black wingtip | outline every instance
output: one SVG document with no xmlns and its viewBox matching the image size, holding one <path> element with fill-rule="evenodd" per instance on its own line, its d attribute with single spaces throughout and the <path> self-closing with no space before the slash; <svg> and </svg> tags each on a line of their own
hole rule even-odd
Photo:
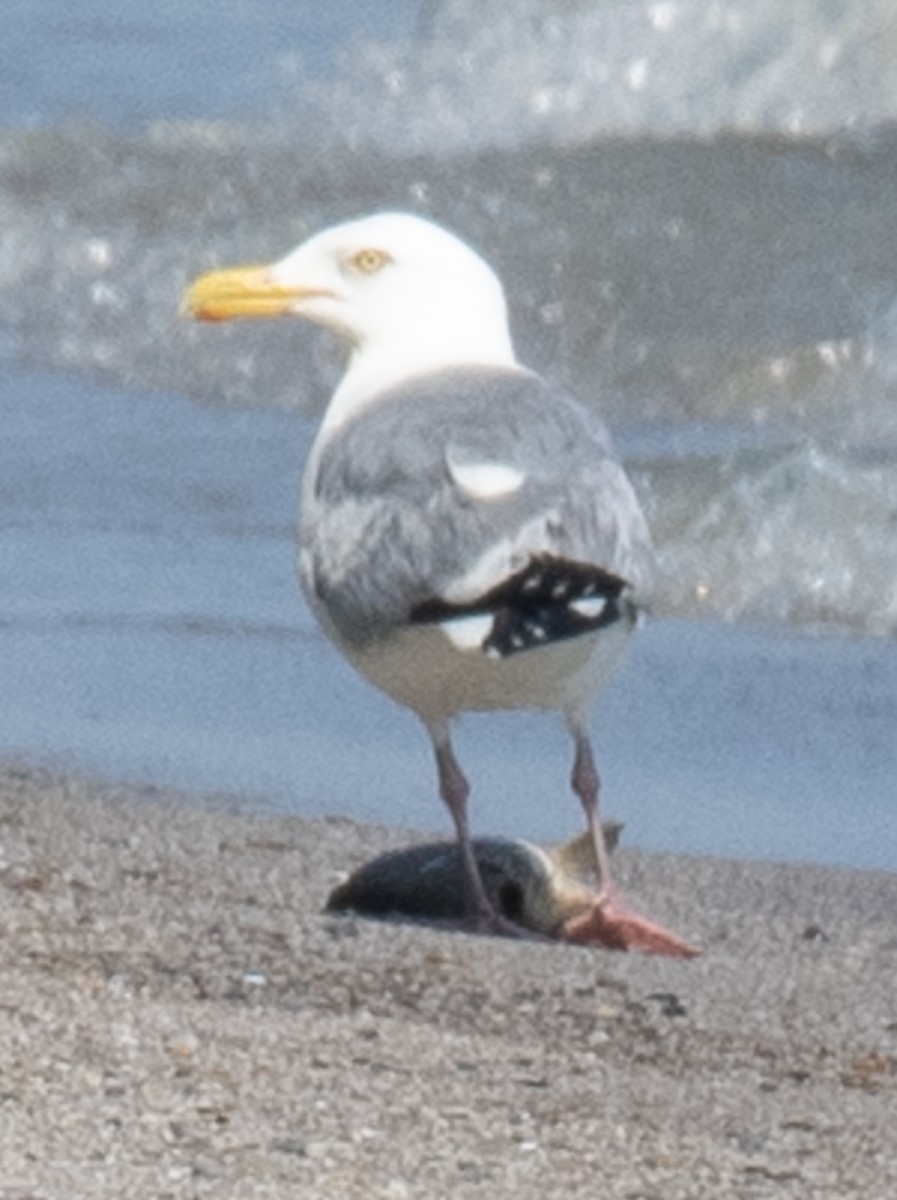
<svg viewBox="0 0 897 1200">
<path fill-rule="evenodd" d="M 413 624 L 436 624 L 465 617 L 492 615 L 492 622 L 481 643 L 482 652 L 502 657 L 590 633 L 612 625 L 624 617 L 634 620 L 634 608 L 625 598 L 627 581 L 601 567 L 548 555 L 532 556 L 526 566 L 471 603 L 454 604 L 438 598 L 432 598 L 416 606 L 409 616 Z"/>
</svg>

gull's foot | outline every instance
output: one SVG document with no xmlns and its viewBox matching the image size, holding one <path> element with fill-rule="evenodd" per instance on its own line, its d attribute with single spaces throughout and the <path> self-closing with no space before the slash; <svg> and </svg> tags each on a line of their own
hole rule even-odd
<svg viewBox="0 0 897 1200">
<path fill-rule="evenodd" d="M 463 926 L 466 931 L 479 935 L 504 937 L 530 941 L 545 942 L 556 940 L 539 931 L 521 924 L 493 909 L 480 909 L 473 915 L 467 918 Z"/>
<path fill-rule="evenodd" d="M 691 958 L 699 956 L 702 952 L 663 927 L 630 909 L 616 896 L 612 894 L 596 897 L 594 904 L 585 911 L 569 919 L 560 927 L 559 936 L 564 940 L 583 945 L 601 946 L 608 949 L 641 952 L 679 958 Z"/>
</svg>

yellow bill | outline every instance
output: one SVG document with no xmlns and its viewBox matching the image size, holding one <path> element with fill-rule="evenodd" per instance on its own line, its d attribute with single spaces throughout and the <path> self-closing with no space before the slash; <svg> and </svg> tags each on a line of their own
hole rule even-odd
<svg viewBox="0 0 897 1200">
<path fill-rule="evenodd" d="M 279 284 L 272 279 L 270 267 L 264 264 L 253 264 L 209 272 L 197 278 L 185 292 L 181 305 L 181 314 L 197 320 L 213 322 L 244 318 L 257 318 L 274 317 L 289 314 L 303 293 L 300 289 Z"/>
</svg>

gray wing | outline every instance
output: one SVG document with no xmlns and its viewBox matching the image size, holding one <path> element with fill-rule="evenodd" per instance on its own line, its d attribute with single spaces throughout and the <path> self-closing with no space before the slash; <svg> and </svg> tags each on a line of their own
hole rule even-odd
<svg viewBox="0 0 897 1200">
<path fill-rule="evenodd" d="M 514 577 L 524 580 L 527 564 L 535 560 L 584 565 L 635 589 L 646 584 L 651 547 L 643 514 L 602 422 L 562 392 L 529 372 L 470 367 L 419 378 L 389 392 L 338 431 L 321 447 L 305 490 L 300 538 L 303 582 L 347 641 L 361 642 L 384 633 L 434 604 L 476 611 L 479 601 Z"/>
</svg>

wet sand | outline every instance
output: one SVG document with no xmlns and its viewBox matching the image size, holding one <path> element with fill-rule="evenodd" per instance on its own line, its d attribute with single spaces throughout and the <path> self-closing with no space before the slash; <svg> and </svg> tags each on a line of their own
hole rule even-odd
<svg viewBox="0 0 897 1200">
<path fill-rule="evenodd" d="M 888 1200 L 897 1193 L 897 1145 L 892 1132 L 897 1093 L 897 875 L 620 852 L 620 879 L 653 913 L 705 947 L 703 959 L 684 963 L 550 945 L 516 943 L 322 913 L 328 891 L 344 871 L 413 835 L 344 821 L 250 815 L 225 802 L 200 805 L 154 791 L 119 788 L 8 766 L 0 770 L 0 1190 L 3 1200 L 136 1196 L 240 1198 L 299 1197 L 624 1197 L 628 1200 L 676 1200 L 681 1197 L 859 1197 Z"/>
</svg>

